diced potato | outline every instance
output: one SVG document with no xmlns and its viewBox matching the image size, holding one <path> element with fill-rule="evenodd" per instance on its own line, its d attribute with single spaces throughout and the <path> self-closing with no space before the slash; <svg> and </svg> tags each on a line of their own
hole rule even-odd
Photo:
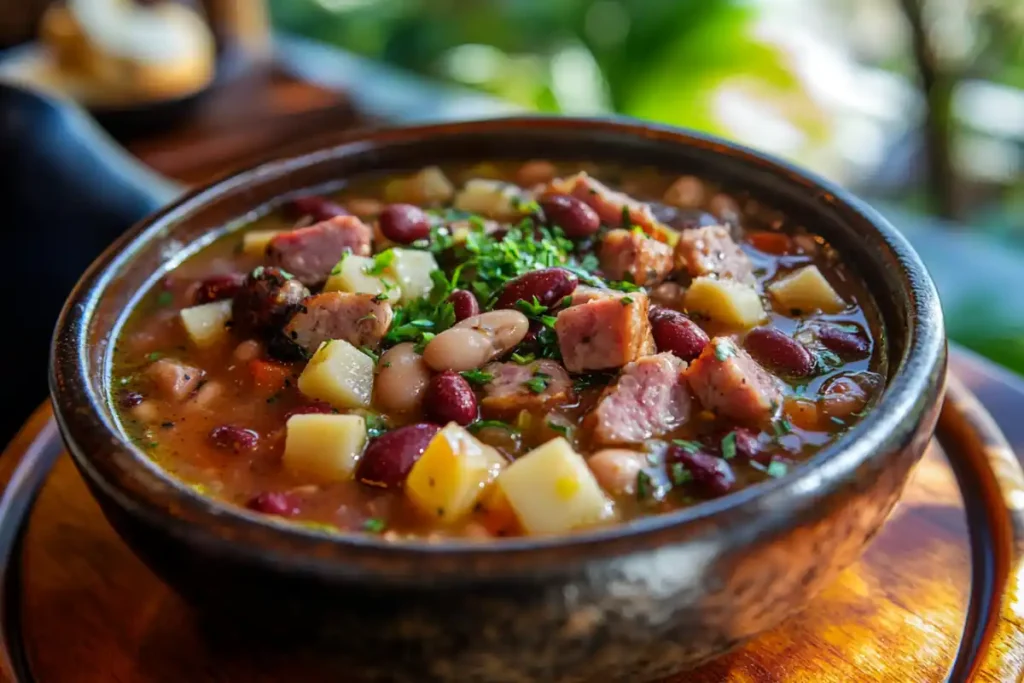
<svg viewBox="0 0 1024 683">
<path fill-rule="evenodd" d="M 366 271 L 374 266 L 373 258 L 349 254 L 343 258 L 339 266 L 333 270 L 324 287 L 325 292 L 336 291 L 365 294 L 381 295 L 387 292 L 387 299 L 393 303 L 398 301 L 402 292 L 393 274 L 370 275 Z"/>
<path fill-rule="evenodd" d="M 482 497 L 475 509 L 477 513 L 475 518 L 492 536 L 510 536 L 520 534 L 522 530 L 519 521 L 506 496 L 498 486 L 490 486 Z"/>
<path fill-rule="evenodd" d="M 400 303 L 406 303 L 428 295 L 432 288 L 431 273 L 439 268 L 433 254 L 427 251 L 395 248 L 392 262 L 387 272 L 397 280 L 401 289 Z"/>
<path fill-rule="evenodd" d="M 512 219 L 521 215 L 520 206 L 526 198 L 521 189 L 513 185 L 501 181 L 482 179 L 474 179 L 467 182 L 461 191 L 455 196 L 454 205 L 456 209 L 497 219 Z"/>
<path fill-rule="evenodd" d="M 278 230 L 253 230 L 243 234 L 243 253 L 250 256 L 257 257 L 263 257 L 271 240 L 275 237 L 283 232 Z"/>
<path fill-rule="evenodd" d="M 183 309 L 179 314 L 184 327 L 190 339 L 197 347 L 208 348 L 218 344 L 227 338 L 228 326 L 232 316 L 232 299 L 227 299 Z"/>
<path fill-rule="evenodd" d="M 405 490 L 411 501 L 424 513 L 440 523 L 448 524 L 459 520 L 469 513 L 504 466 L 505 460 L 496 449 L 482 443 L 456 423 L 450 423 L 433 437 L 423 454 L 412 467 L 405 484 Z"/>
<path fill-rule="evenodd" d="M 367 440 L 366 425 L 363 416 L 347 414 L 301 414 L 290 417 L 287 423 L 285 446 L 282 462 L 285 468 L 295 476 L 321 483 L 331 483 L 351 479 L 355 468 Z"/>
<path fill-rule="evenodd" d="M 821 273 L 817 266 L 809 265 L 792 272 L 777 280 L 767 287 L 768 292 L 783 309 L 805 313 L 819 310 L 825 313 L 838 313 L 845 308 L 846 304 Z"/>
<path fill-rule="evenodd" d="M 374 364 L 371 358 L 345 340 L 329 340 L 322 343 L 310 360 L 298 379 L 298 389 L 308 397 L 325 401 L 337 409 L 366 408 L 370 406 L 374 375 Z"/>
<path fill-rule="evenodd" d="M 702 276 L 694 279 L 684 297 L 685 308 L 690 312 L 704 315 L 715 321 L 743 329 L 754 327 L 765 318 L 765 312 L 759 295 L 753 287 L 728 279 L 720 280 Z"/>
<path fill-rule="evenodd" d="M 440 204 L 449 201 L 454 193 L 454 187 L 441 169 L 435 166 L 430 166 L 409 177 L 394 179 L 385 186 L 385 198 L 390 202 L 405 202 L 420 205 Z"/>
<path fill-rule="evenodd" d="M 615 517 L 614 506 L 604 493 L 581 455 L 575 452 L 564 438 L 558 437 L 531 451 L 514 462 L 498 477 L 497 485 L 505 495 L 526 532 L 530 534 L 555 534 L 601 523 Z"/>
</svg>

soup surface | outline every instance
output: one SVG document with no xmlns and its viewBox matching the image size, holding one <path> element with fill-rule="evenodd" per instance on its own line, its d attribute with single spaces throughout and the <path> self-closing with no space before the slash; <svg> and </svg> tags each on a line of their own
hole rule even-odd
<svg viewBox="0 0 1024 683">
<path fill-rule="evenodd" d="M 886 362 L 877 313 L 862 284 L 825 240 L 779 213 L 692 176 L 668 177 L 653 170 L 537 161 L 489 164 L 356 179 L 334 195 L 292 198 L 244 228 L 208 246 L 170 272 L 130 315 L 116 344 L 112 398 L 126 431 L 156 462 L 207 495 L 299 523 L 335 530 L 380 534 L 389 539 L 558 534 L 690 506 L 785 473 L 833 441 L 862 417 L 882 390 Z"/>
</svg>

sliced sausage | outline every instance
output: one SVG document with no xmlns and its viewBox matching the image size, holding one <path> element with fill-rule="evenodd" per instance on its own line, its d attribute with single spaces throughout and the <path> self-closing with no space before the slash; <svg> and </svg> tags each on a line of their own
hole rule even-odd
<svg viewBox="0 0 1024 683">
<path fill-rule="evenodd" d="M 329 340 L 345 340 L 354 346 L 375 349 L 389 329 L 393 316 L 392 308 L 387 301 L 378 301 L 375 295 L 340 292 L 327 292 L 307 298 L 303 303 L 302 307 L 285 326 L 284 333 L 286 337 L 309 353 L 314 352 L 322 342 Z"/>
<path fill-rule="evenodd" d="M 558 314 L 555 325 L 555 330 L 565 367 L 572 372 L 617 368 L 654 352 L 654 344 L 648 317 L 648 297 L 640 291 L 623 295 L 600 296 L 586 303 L 569 307 Z"/>
<path fill-rule="evenodd" d="M 289 317 L 309 294 L 309 290 L 300 282 L 277 268 L 261 266 L 253 270 L 234 297 L 232 309 L 232 324 L 234 329 L 246 336 L 258 336 L 280 329 Z"/>
<path fill-rule="evenodd" d="M 350 215 L 343 215 L 325 220 L 308 227 L 292 230 L 275 236 L 267 246 L 267 256 L 269 263 L 290 273 L 303 283 L 310 286 L 324 282 L 345 252 L 367 257 L 371 251 L 372 229 L 358 218 Z"/>
<path fill-rule="evenodd" d="M 165 398 L 177 401 L 181 401 L 188 397 L 199 385 L 205 373 L 202 369 L 189 365 L 177 360 L 164 358 L 155 361 L 146 369 L 146 373 L 156 391 Z"/>
<path fill-rule="evenodd" d="M 760 425 L 772 417 L 781 403 L 782 395 L 778 380 L 756 362 L 748 353 L 727 337 L 715 337 L 705 348 L 701 355 L 692 363 L 687 371 L 687 379 L 694 393 L 705 407 L 727 417 L 752 425 Z"/>
<path fill-rule="evenodd" d="M 686 271 L 691 277 L 712 276 L 722 279 L 732 279 L 745 284 L 755 284 L 752 261 L 733 240 L 728 229 L 722 226 L 708 226 L 682 232 L 675 250 L 675 266 L 677 270 Z"/>
<path fill-rule="evenodd" d="M 668 352 L 643 358 L 624 367 L 617 381 L 603 393 L 596 406 L 586 418 L 584 426 L 594 444 L 600 446 L 639 444 L 649 439 L 662 436 L 687 422 L 691 413 L 691 392 L 685 377 L 686 363 Z"/>
<path fill-rule="evenodd" d="M 484 397 L 481 403 L 481 411 L 487 419 L 513 420 L 522 409 L 535 413 L 545 412 L 555 406 L 573 401 L 573 383 L 565 369 L 556 361 L 544 359 L 522 365 L 515 363 L 492 363 L 484 367 L 484 371 L 490 373 L 494 378 L 484 386 Z"/>
<path fill-rule="evenodd" d="M 601 267 L 606 277 L 613 280 L 627 280 L 637 285 L 644 286 L 657 284 L 666 278 L 673 268 L 673 251 L 671 247 L 634 230 L 617 229 L 608 232 L 602 242 L 599 255 Z"/>
</svg>

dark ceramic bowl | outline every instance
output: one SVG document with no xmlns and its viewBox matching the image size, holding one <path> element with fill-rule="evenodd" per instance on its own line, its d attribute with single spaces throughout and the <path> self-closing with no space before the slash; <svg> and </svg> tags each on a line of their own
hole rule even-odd
<svg viewBox="0 0 1024 683">
<path fill-rule="evenodd" d="M 232 633 L 253 624 L 266 641 L 314 651 L 350 678 L 396 681 L 644 681 L 700 663 L 773 626 L 800 608 L 858 555 L 886 518 L 932 434 L 943 388 L 945 341 L 937 293 L 922 264 L 903 238 L 878 214 L 835 186 L 755 152 L 695 134 L 633 123 L 569 119 L 520 118 L 367 133 L 308 155 L 262 165 L 193 193 L 136 226 L 95 262 L 73 292 L 59 321 L 53 349 L 51 385 L 57 418 L 75 462 L 111 523 L 155 572 L 210 615 L 228 615 Z M 111 340 L 141 292 L 168 269 L 242 217 L 281 196 L 369 171 L 409 169 L 440 162 L 535 157 L 621 162 L 699 174 L 787 213 L 828 238 L 867 282 L 883 317 L 890 365 L 887 388 L 877 407 L 839 441 L 787 475 L 689 509 L 566 537 L 510 539 L 488 544 L 457 542 L 391 544 L 372 536 L 337 536 L 298 528 L 202 497 L 161 471 L 119 429 L 108 401 Z"/>
</svg>

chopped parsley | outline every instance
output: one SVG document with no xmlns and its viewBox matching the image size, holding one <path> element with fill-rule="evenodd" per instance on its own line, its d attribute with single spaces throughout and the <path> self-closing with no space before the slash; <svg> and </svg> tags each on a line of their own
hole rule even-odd
<svg viewBox="0 0 1024 683">
<path fill-rule="evenodd" d="M 336 276 L 340 274 L 342 270 L 343 264 L 345 260 L 351 253 L 351 251 L 347 250 L 342 253 L 341 258 L 331 270 L 330 273 L 331 276 Z"/>
<path fill-rule="evenodd" d="M 393 263 L 395 256 L 394 250 L 389 248 L 376 254 L 373 258 L 372 264 L 364 268 L 364 271 L 367 275 L 378 276 L 382 275 Z"/>
<path fill-rule="evenodd" d="M 522 354 L 515 352 L 511 354 L 511 360 L 520 365 L 525 365 L 534 361 L 536 358 L 535 354 L 532 353 Z"/>
<path fill-rule="evenodd" d="M 731 341 L 727 339 L 718 338 L 714 344 L 714 352 L 716 359 L 720 362 L 724 362 L 736 354 L 736 350 Z"/>
<path fill-rule="evenodd" d="M 541 304 L 536 296 L 534 296 L 531 302 L 521 299 L 516 301 L 515 306 L 521 311 L 528 316 L 540 316 L 547 312 L 547 307 Z"/>
<path fill-rule="evenodd" d="M 555 422 L 552 420 L 548 420 L 546 424 L 547 424 L 548 428 L 564 437 L 568 437 L 570 428 L 566 425 Z"/>
<path fill-rule="evenodd" d="M 564 307 L 569 307 L 571 303 L 573 298 L 572 295 L 567 295 L 561 300 L 560 305 Z"/>
<path fill-rule="evenodd" d="M 364 416 L 368 438 L 377 438 L 388 430 L 387 421 L 379 415 L 371 413 Z"/>
<path fill-rule="evenodd" d="M 425 343 L 435 335 L 451 327 L 455 322 L 454 306 L 447 300 L 457 281 L 459 273 L 454 273 L 450 281 L 441 271 L 432 271 L 431 276 L 433 286 L 428 296 L 416 299 L 404 305 L 395 307 L 392 323 L 384 339 L 385 345 L 389 346 L 403 342 Z"/>
<path fill-rule="evenodd" d="M 146 355 L 147 361 L 156 361 L 164 357 L 164 353 L 157 351 L 152 352 Z"/>
<path fill-rule="evenodd" d="M 362 527 L 363 530 L 369 533 L 373 533 L 378 534 L 383 532 L 386 528 L 386 523 L 381 518 L 368 518 L 363 522 Z"/>
<path fill-rule="evenodd" d="M 650 499 L 653 495 L 654 484 L 650 476 L 647 472 L 641 470 L 637 473 L 636 484 L 636 496 L 639 501 L 644 501 Z"/>
<path fill-rule="evenodd" d="M 676 462 L 672 464 L 669 470 L 670 479 L 674 485 L 678 486 L 692 481 L 693 477 L 692 473 L 681 463 Z"/>
<path fill-rule="evenodd" d="M 671 441 L 674 445 L 678 446 L 688 453 L 696 453 L 701 450 L 701 443 L 690 440 L 675 439 Z"/>
<path fill-rule="evenodd" d="M 839 367 L 843 364 L 842 360 L 837 354 L 827 349 L 821 348 L 814 351 L 813 356 L 819 372 L 827 372 Z"/>
<path fill-rule="evenodd" d="M 498 420 L 478 420 L 466 426 L 466 429 L 472 433 L 474 433 L 483 429 L 492 428 L 502 429 L 514 433 L 518 433 L 518 430 L 514 427 L 505 422 Z"/>
<path fill-rule="evenodd" d="M 736 441 L 736 432 L 731 432 L 721 439 L 721 445 L 723 458 L 727 460 L 734 458 L 737 454 Z"/>
<path fill-rule="evenodd" d="M 379 360 L 379 355 L 370 348 L 366 346 L 362 346 L 358 349 L 366 355 L 376 364 Z"/>
<path fill-rule="evenodd" d="M 629 281 L 624 280 L 622 281 L 610 281 L 606 284 L 610 289 L 631 293 L 642 291 L 640 287 Z"/>
<path fill-rule="evenodd" d="M 524 386 L 534 393 L 540 394 L 546 390 L 552 378 L 550 375 L 540 372 L 536 372 L 532 378 L 522 383 L 523 387 Z"/>
<path fill-rule="evenodd" d="M 630 296 L 625 296 L 620 299 L 621 305 L 626 306 L 631 305 L 634 301 Z"/>
<path fill-rule="evenodd" d="M 829 420 L 838 425 L 845 426 L 846 426 L 847 423 L 842 419 L 838 417 L 834 416 L 830 416 Z"/>
<path fill-rule="evenodd" d="M 164 290 L 160 293 L 157 298 L 157 305 L 163 307 L 168 307 L 173 303 L 174 299 L 172 292 Z"/>
<path fill-rule="evenodd" d="M 772 421 L 772 428 L 776 437 L 780 437 L 792 432 L 792 424 L 785 418 L 780 418 Z"/>
<path fill-rule="evenodd" d="M 785 476 L 788 472 L 788 465 L 785 463 L 774 459 L 768 466 L 766 471 L 768 475 L 774 478 L 779 478 Z"/>
<path fill-rule="evenodd" d="M 479 386 L 486 385 L 494 379 L 494 374 L 478 369 L 472 369 L 474 370 L 463 371 L 460 373 L 462 377 L 472 384 Z"/>
<path fill-rule="evenodd" d="M 625 228 L 629 228 L 632 223 L 631 216 L 628 204 L 623 204 L 621 211 L 621 218 L 620 216 L 621 227 Z"/>
</svg>

